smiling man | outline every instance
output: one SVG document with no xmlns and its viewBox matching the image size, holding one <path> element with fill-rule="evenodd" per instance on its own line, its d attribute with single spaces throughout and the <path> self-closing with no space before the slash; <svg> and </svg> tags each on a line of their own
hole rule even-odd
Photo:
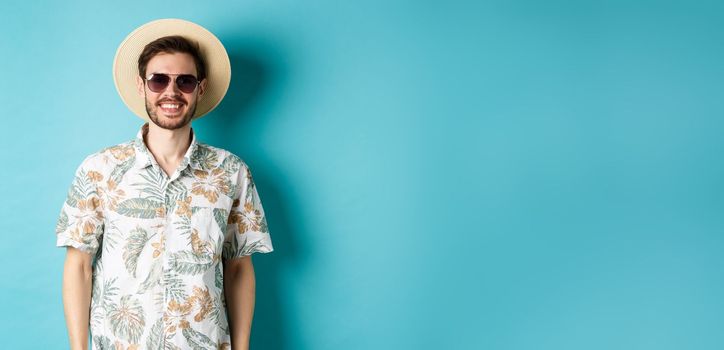
<svg viewBox="0 0 724 350">
<path fill-rule="evenodd" d="M 145 122 L 131 140 L 105 148 L 87 156 L 77 168 L 57 223 L 56 232 L 57 247 L 67 247 L 63 279 L 63 301 L 71 349 L 88 349 L 89 327 L 92 349 L 232 349 L 248 349 L 255 300 L 255 279 L 251 256 L 255 252 L 267 253 L 273 251 L 265 214 L 249 168 L 243 160 L 231 152 L 198 141 L 190 122 L 212 111 L 225 96 L 230 79 L 230 64 L 224 47 L 212 33 L 191 22 L 165 18 L 145 24 L 130 34 L 119 47 L 114 62 L 114 81 L 121 97 L 128 107 Z"/>
</svg>

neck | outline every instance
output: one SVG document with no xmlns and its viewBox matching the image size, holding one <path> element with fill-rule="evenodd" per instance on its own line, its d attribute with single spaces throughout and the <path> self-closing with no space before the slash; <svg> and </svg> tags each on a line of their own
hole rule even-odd
<svg viewBox="0 0 724 350">
<path fill-rule="evenodd" d="M 162 165 L 177 163 L 185 154 L 191 142 L 191 124 L 189 123 L 183 127 L 171 130 L 164 129 L 151 122 L 148 122 L 148 131 L 144 135 L 144 141 L 146 146 L 153 155 L 157 162 Z"/>
</svg>

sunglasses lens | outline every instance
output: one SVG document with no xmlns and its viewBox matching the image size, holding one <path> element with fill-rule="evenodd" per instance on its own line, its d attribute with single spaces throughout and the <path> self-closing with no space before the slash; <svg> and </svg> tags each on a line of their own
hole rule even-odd
<svg viewBox="0 0 724 350">
<path fill-rule="evenodd" d="M 170 77 L 166 75 L 160 74 L 153 74 L 151 78 L 147 80 L 148 86 L 151 91 L 156 92 L 160 92 L 164 90 L 170 81 Z"/>
<path fill-rule="evenodd" d="M 176 80 L 177 85 L 180 90 L 185 93 L 192 93 L 195 89 L 198 83 L 197 79 L 192 75 L 179 75 Z"/>
</svg>

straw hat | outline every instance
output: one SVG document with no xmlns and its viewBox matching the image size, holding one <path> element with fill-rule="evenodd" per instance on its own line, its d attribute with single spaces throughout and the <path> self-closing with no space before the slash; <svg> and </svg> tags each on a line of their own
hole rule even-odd
<svg viewBox="0 0 724 350">
<path fill-rule="evenodd" d="M 192 118 L 192 121 L 210 112 L 220 103 L 229 87 L 231 75 L 230 59 L 221 41 L 209 31 L 198 24 L 185 20 L 169 18 L 151 21 L 137 28 L 126 37 L 117 49 L 113 64 L 113 75 L 115 86 L 121 98 L 131 111 L 146 121 L 150 121 L 146 111 L 144 97 L 137 94 L 136 79 L 139 75 L 138 68 L 138 59 L 146 44 L 164 36 L 179 35 L 198 43 L 200 53 L 206 64 L 206 77 L 208 81 L 205 93 L 199 97 L 195 114 Z"/>
</svg>

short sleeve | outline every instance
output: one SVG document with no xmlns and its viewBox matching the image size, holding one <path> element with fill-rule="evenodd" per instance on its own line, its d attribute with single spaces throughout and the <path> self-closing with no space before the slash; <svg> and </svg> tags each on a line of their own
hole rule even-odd
<svg viewBox="0 0 724 350">
<path fill-rule="evenodd" d="M 97 252 L 101 236 L 104 230 L 103 212 L 98 192 L 96 191 L 97 183 L 102 177 L 99 173 L 88 166 L 90 155 L 78 166 L 59 215 L 56 226 L 56 247 L 63 247 L 72 246 L 80 250 L 93 255 Z"/>
<path fill-rule="evenodd" d="M 273 248 L 263 207 L 255 184 L 248 166 L 242 163 L 237 176 L 237 184 L 234 194 L 234 198 L 227 223 L 222 253 L 222 258 L 226 260 L 250 255 L 256 252 L 265 253 L 273 252 Z"/>
</svg>

